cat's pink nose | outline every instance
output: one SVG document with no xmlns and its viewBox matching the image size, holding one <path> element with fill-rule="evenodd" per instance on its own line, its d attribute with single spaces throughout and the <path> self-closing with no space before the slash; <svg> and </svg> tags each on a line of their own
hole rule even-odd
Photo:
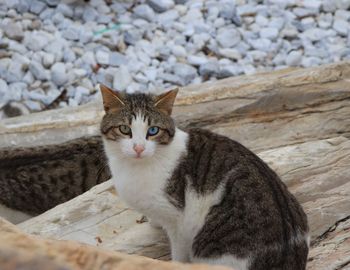
<svg viewBox="0 0 350 270">
<path fill-rule="evenodd" d="M 142 145 L 135 144 L 133 148 L 135 152 L 136 152 L 139 157 L 140 155 L 145 149 L 146 148 Z"/>
</svg>

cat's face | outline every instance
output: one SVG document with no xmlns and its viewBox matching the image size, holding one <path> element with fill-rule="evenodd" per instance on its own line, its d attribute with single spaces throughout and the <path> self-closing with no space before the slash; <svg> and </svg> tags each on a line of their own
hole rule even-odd
<svg viewBox="0 0 350 270">
<path fill-rule="evenodd" d="M 141 159 L 154 156 L 157 151 L 171 142 L 175 133 L 174 121 L 171 117 L 172 108 L 178 90 L 173 90 L 158 96 L 142 94 L 128 94 L 114 91 L 105 86 L 101 85 L 100 87 L 103 99 L 104 106 L 106 114 L 104 116 L 101 123 L 101 133 L 108 142 L 108 147 L 113 148 L 112 150 L 122 154 L 126 158 Z"/>
</svg>

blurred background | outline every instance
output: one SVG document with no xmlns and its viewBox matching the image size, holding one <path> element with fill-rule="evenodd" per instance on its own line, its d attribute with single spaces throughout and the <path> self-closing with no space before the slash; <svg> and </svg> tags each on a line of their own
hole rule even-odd
<svg viewBox="0 0 350 270">
<path fill-rule="evenodd" d="M 166 88 L 217 80 L 228 77 L 291 67 L 309 67 L 348 59 L 350 54 L 349 39 L 350 0 L 168 0 L 92 0 L 88 1 L 32 0 L 0 0 L 0 119 L 61 107 L 80 105 L 97 98 L 96 84 L 102 83 L 119 90 L 150 92 L 162 91 Z"/>
</svg>

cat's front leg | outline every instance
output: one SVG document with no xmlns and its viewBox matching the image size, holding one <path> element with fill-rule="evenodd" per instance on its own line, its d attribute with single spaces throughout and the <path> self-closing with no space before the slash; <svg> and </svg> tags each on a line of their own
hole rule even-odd
<svg viewBox="0 0 350 270">
<path fill-rule="evenodd" d="M 191 244 L 182 237 L 175 230 L 167 231 L 170 242 L 171 250 L 171 257 L 173 261 L 184 262 L 182 263 L 190 262 L 190 256 Z"/>
</svg>

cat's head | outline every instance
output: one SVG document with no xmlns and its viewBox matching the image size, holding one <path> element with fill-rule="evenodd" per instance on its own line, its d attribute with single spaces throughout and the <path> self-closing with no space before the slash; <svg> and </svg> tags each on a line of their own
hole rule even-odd
<svg viewBox="0 0 350 270">
<path fill-rule="evenodd" d="M 165 145 L 170 144 L 175 134 L 175 125 L 171 115 L 172 110 L 176 95 L 178 90 L 176 89 L 157 96 L 155 95 L 138 93 L 132 94 L 128 94 L 124 92 L 117 92 L 103 85 L 100 85 L 105 113 L 101 123 L 101 132 L 108 143 L 108 147 L 112 147 L 126 158 L 142 159 L 153 156 L 159 149 Z"/>
</svg>

